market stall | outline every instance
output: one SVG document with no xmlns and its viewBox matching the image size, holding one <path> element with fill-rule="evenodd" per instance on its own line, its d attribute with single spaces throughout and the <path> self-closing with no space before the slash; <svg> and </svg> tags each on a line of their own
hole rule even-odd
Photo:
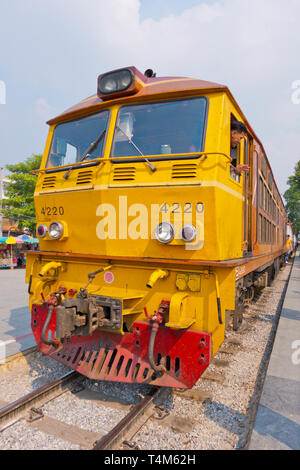
<svg viewBox="0 0 300 470">
<path fill-rule="evenodd" d="M 38 249 L 39 240 L 28 235 L 24 234 L 17 237 L 10 236 L 8 237 L 0 237 L 0 269 L 8 269 L 8 268 L 12 269 L 16 267 L 24 268 L 26 264 L 26 251 L 34 249 Z"/>
</svg>

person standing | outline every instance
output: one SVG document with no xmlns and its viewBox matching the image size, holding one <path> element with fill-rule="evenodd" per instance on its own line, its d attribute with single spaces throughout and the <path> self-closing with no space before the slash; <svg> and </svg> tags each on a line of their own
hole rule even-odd
<svg viewBox="0 0 300 470">
<path fill-rule="evenodd" d="M 291 242 L 290 235 L 287 235 L 286 248 L 287 248 L 286 259 L 286 263 L 288 263 L 289 258 L 291 255 L 293 251 L 292 240 Z"/>
</svg>

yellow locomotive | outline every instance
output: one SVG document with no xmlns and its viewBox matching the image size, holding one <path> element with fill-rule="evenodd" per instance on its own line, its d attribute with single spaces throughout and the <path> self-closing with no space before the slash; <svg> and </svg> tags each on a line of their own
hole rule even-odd
<svg viewBox="0 0 300 470">
<path fill-rule="evenodd" d="M 143 74 L 132 66 L 103 74 L 98 77 L 97 94 L 81 102 L 49 122 L 50 128 L 35 191 L 35 200 L 40 251 L 27 253 L 27 277 L 33 331 L 40 350 L 92 379 L 191 388 L 205 370 L 223 342 L 225 329 L 231 321 L 236 329 L 241 322 L 244 299 L 252 297 L 254 289 L 267 285 L 279 269 L 285 250 L 285 210 L 262 145 L 226 86 L 190 78 L 158 77 L 149 70 Z M 230 156 L 231 121 L 242 121 L 248 129 L 237 149 L 237 164 L 247 164 L 250 170 L 237 173 Z"/>
</svg>

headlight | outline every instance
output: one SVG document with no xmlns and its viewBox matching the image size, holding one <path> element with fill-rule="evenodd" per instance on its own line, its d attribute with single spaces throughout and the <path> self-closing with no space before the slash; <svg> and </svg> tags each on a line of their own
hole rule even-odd
<svg viewBox="0 0 300 470">
<path fill-rule="evenodd" d="M 124 69 L 124 70 L 113 72 L 103 75 L 100 80 L 99 87 L 99 91 L 103 94 L 107 94 L 126 90 L 133 82 L 133 75 L 130 69 Z"/>
<path fill-rule="evenodd" d="M 56 239 L 60 238 L 63 234 L 63 225 L 59 222 L 54 222 L 50 224 L 49 229 L 49 234 L 50 238 L 55 239 Z"/>
<path fill-rule="evenodd" d="M 37 236 L 40 238 L 44 238 L 46 235 L 48 230 L 46 225 L 42 224 L 37 227 Z"/>
<path fill-rule="evenodd" d="M 112 78 L 108 78 L 108 79 L 103 81 L 102 86 L 105 91 L 105 93 L 110 93 L 116 91 L 117 91 L 117 81 Z"/>
<path fill-rule="evenodd" d="M 191 225 L 185 225 L 181 230 L 181 238 L 186 242 L 190 242 L 194 240 L 196 238 L 197 232 L 195 227 Z"/>
<path fill-rule="evenodd" d="M 157 227 L 155 231 L 155 236 L 158 241 L 162 243 L 168 243 L 172 241 L 174 237 L 174 231 L 173 227 L 170 223 L 166 222 L 161 222 Z"/>
</svg>

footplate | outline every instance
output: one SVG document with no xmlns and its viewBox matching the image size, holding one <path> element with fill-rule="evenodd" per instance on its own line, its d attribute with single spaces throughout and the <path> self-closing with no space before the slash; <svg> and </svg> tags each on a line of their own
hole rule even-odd
<svg viewBox="0 0 300 470">
<path fill-rule="evenodd" d="M 210 362 L 212 350 L 211 334 L 188 330 L 175 330 L 161 326 L 156 335 L 154 347 L 154 358 L 157 364 L 165 365 L 166 372 L 161 376 L 156 375 L 150 365 L 147 357 L 151 331 L 149 323 L 136 321 L 133 325 L 133 332 L 120 335 L 97 330 L 93 332 L 92 336 L 72 336 L 57 349 L 41 342 L 41 331 L 48 312 L 47 306 L 40 306 L 34 305 L 32 313 L 32 327 L 35 338 L 41 351 L 82 374 L 92 379 L 131 383 L 145 383 L 162 386 L 181 388 L 191 388 L 207 368 Z M 53 340 L 55 336 L 55 310 L 46 337 Z"/>
</svg>

